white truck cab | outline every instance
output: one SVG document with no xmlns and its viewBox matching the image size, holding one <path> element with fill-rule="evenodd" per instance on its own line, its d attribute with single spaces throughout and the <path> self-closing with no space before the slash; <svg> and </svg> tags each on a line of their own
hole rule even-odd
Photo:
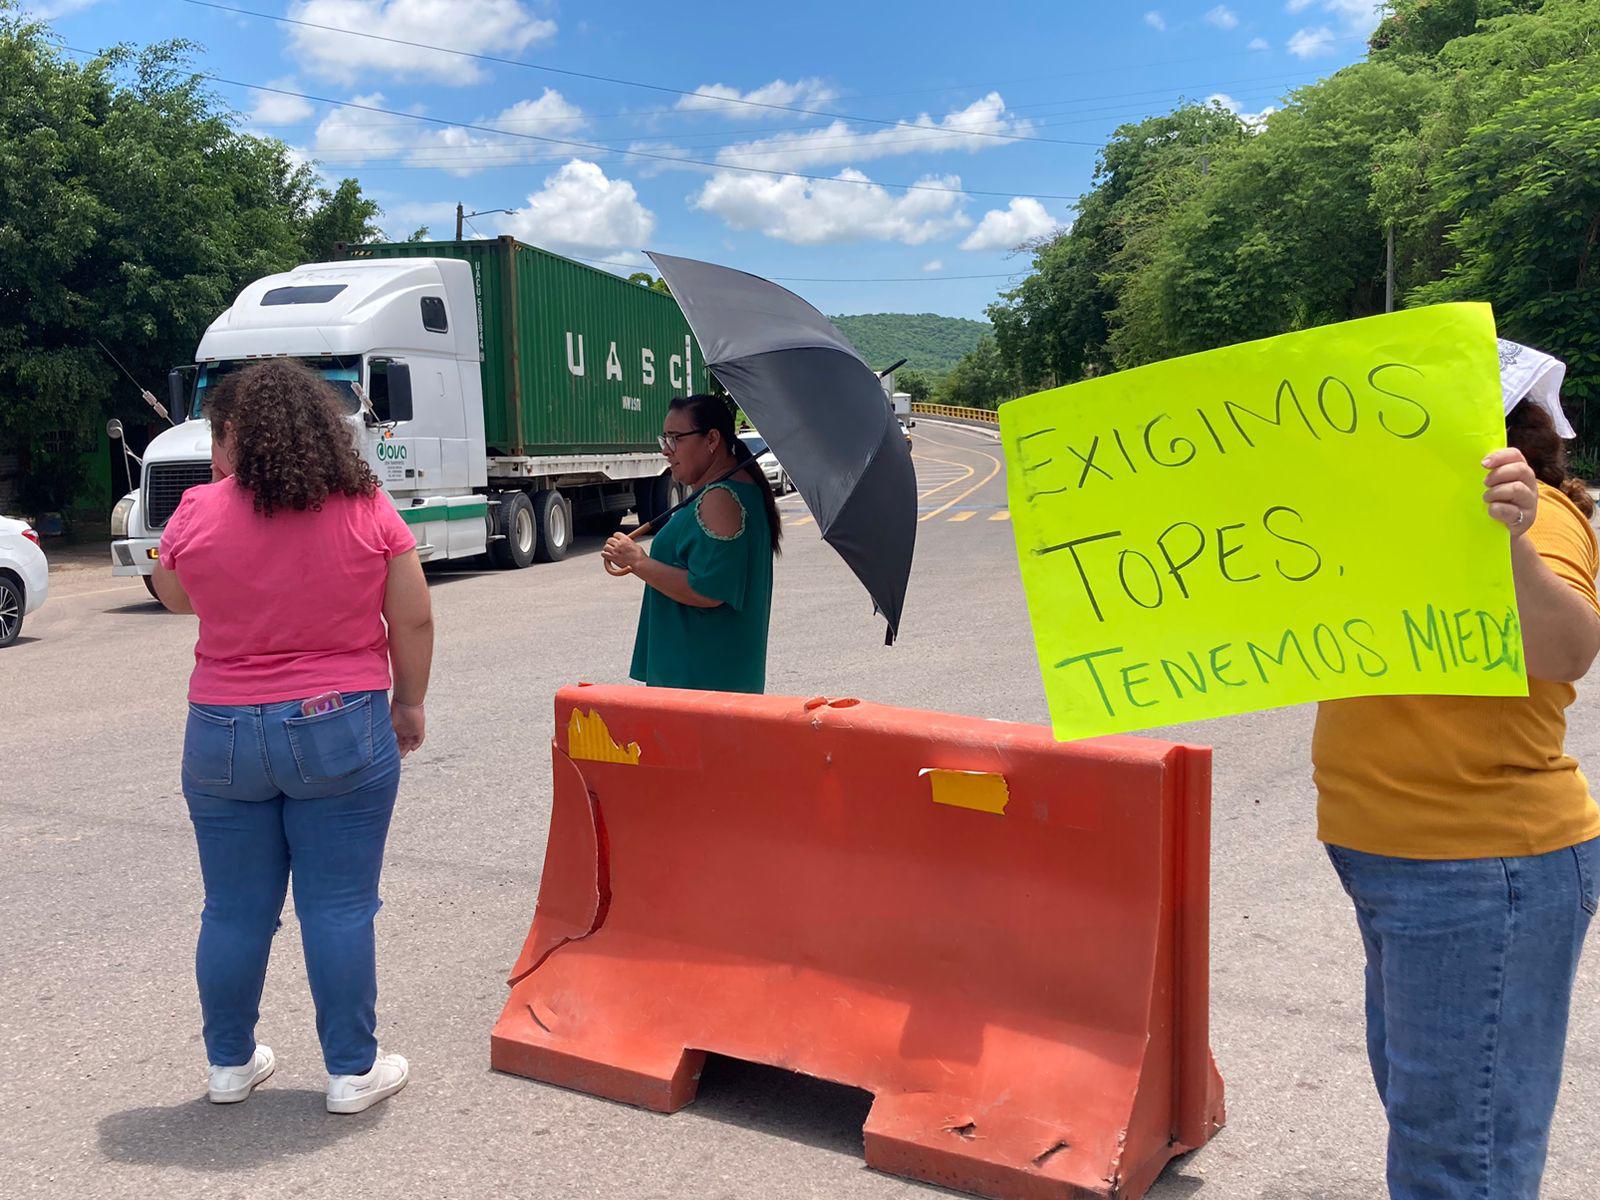
<svg viewBox="0 0 1600 1200">
<path fill-rule="evenodd" d="M 562 558 L 571 542 L 573 499 L 617 520 L 628 507 L 660 505 L 661 458 L 644 453 L 491 459 L 485 447 L 478 294 L 472 265 L 458 258 L 362 258 L 306 265 L 250 283 L 203 334 L 192 367 L 177 368 L 168 382 L 176 424 L 153 439 L 143 457 L 142 486 L 122 499 L 113 512 L 113 574 L 145 576 L 149 587 L 162 531 L 187 487 L 211 481 L 209 425 L 201 415 L 206 392 L 230 372 L 266 359 L 292 358 L 322 373 L 345 400 L 353 439 L 416 537 L 424 562 L 490 553 L 498 565 L 518 567 L 540 558 Z"/>
</svg>

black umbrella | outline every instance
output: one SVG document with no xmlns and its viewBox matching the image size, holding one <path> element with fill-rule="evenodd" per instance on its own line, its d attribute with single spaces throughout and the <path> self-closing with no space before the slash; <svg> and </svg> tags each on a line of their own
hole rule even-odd
<svg viewBox="0 0 1600 1200">
<path fill-rule="evenodd" d="M 786 289 L 751 274 L 699 261 L 651 253 L 651 257 L 689 322 L 708 365 L 753 423 L 801 492 L 823 535 L 865 586 L 888 625 L 886 645 L 897 636 L 912 559 L 917 526 L 917 492 L 909 448 L 876 375 L 844 337 L 815 308 Z"/>
</svg>

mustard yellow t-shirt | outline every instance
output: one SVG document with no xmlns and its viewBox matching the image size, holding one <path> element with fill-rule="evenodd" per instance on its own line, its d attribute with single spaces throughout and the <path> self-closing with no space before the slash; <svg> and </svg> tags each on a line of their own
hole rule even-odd
<svg viewBox="0 0 1600 1200">
<path fill-rule="evenodd" d="M 1451 859 L 1540 855 L 1600 836 L 1600 812 L 1576 761 L 1565 753 L 1566 710 L 1577 697 L 1574 685 L 1530 678 L 1527 698 L 1428 696 L 1366 697 L 1323 702 L 1318 709 L 1312 752 L 1318 799 L 1319 838 L 1326 843 L 1368 853 L 1415 859 Z M 1547 566 L 1600 612 L 1595 586 L 1600 554 L 1594 530 L 1573 502 L 1558 490 L 1541 484 L 1538 514 L 1527 535 Z"/>
</svg>

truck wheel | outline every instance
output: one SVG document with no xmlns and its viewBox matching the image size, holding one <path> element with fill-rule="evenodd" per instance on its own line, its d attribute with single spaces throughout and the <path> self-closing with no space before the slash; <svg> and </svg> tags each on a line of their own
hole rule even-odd
<svg viewBox="0 0 1600 1200">
<path fill-rule="evenodd" d="M 153 580 L 153 575 L 141 575 L 141 579 L 147 591 L 152 599 L 160 603 L 160 599 L 155 587 Z"/>
<path fill-rule="evenodd" d="M 570 506 L 558 490 L 536 492 L 532 503 L 538 530 L 536 557 L 541 562 L 554 562 L 563 560 L 570 550 L 572 538 L 572 519 Z"/>
<path fill-rule="evenodd" d="M 655 480 L 652 490 L 652 519 L 661 515 L 687 498 L 690 492 L 686 486 L 675 481 L 669 472 L 665 472 Z"/>
<path fill-rule="evenodd" d="M 490 543 L 489 551 L 491 562 L 503 569 L 520 569 L 533 563 L 538 541 L 534 507 L 528 496 L 521 492 L 501 493 L 497 511 L 495 533 L 500 536 Z"/>
<path fill-rule="evenodd" d="M 18 639 L 24 619 L 24 600 L 21 589 L 10 579 L 0 576 L 0 647 L 8 646 Z"/>
</svg>

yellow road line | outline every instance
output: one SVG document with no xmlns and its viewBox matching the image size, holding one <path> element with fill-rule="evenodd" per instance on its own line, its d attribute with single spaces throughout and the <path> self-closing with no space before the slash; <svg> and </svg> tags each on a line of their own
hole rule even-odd
<svg viewBox="0 0 1600 1200">
<path fill-rule="evenodd" d="M 1009 510 L 1002 510 L 991 515 L 988 519 L 992 522 L 1004 521 L 1008 521 L 1012 518 Z"/>
<path fill-rule="evenodd" d="M 992 465 L 990 472 L 984 478 L 961 494 L 948 501 L 940 507 L 920 517 L 920 521 L 927 521 L 939 516 L 955 506 L 993 480 L 1000 471 L 1002 466 L 1001 461 L 993 456 L 975 448 L 958 446 L 929 438 L 937 445 L 977 454 L 988 459 Z"/>
<path fill-rule="evenodd" d="M 912 459 L 928 462 L 933 462 L 963 470 L 966 474 L 919 493 L 918 498 L 920 500 L 963 482 L 970 478 L 976 473 L 976 469 L 969 465 L 937 458 L 931 456 L 914 454 Z"/>
<path fill-rule="evenodd" d="M 810 514 L 806 514 L 791 521 L 786 521 L 785 523 L 797 526 L 813 523 L 814 519 Z"/>
<path fill-rule="evenodd" d="M 970 520 L 976 513 L 972 510 L 966 510 L 954 514 L 949 519 L 950 522 L 958 522 Z"/>
</svg>

